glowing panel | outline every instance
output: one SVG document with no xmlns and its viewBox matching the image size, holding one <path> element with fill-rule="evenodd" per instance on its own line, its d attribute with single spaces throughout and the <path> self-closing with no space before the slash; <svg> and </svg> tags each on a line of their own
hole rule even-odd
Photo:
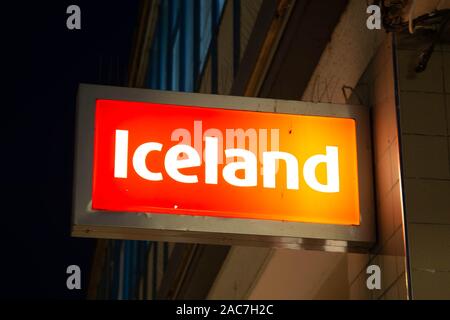
<svg viewBox="0 0 450 320">
<path fill-rule="evenodd" d="M 166 214 L 255 219 L 345 225 L 360 225 L 356 130 L 354 119 L 272 113 L 150 103 L 109 100 L 96 100 L 92 208 L 106 211 L 162 213 Z"/>
</svg>

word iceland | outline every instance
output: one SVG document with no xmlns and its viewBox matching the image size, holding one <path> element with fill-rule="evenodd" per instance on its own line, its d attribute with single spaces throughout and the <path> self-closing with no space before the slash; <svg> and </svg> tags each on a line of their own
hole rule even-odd
<svg viewBox="0 0 450 320">
<path fill-rule="evenodd" d="M 93 210 L 171 214 L 233 218 L 272 220 L 358 225 L 360 215 L 359 206 L 356 131 L 355 119 L 223 109 L 142 102 L 135 102 L 98 99 L 96 103 L 95 118 L 92 205 Z"/>
</svg>

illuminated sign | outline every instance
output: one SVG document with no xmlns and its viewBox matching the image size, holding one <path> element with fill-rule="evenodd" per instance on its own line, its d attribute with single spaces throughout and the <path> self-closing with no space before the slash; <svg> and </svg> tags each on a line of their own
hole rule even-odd
<svg viewBox="0 0 450 320">
<path fill-rule="evenodd" d="M 326 247 L 349 247 L 353 243 L 373 243 L 373 217 L 370 166 L 370 141 L 366 114 L 363 107 L 205 95 L 83 85 L 80 89 L 78 100 L 78 129 L 75 192 L 74 235 L 84 235 L 144 239 L 175 238 L 179 240 L 217 243 L 217 236 L 227 243 L 250 243 L 258 237 L 260 242 L 286 246 L 317 246 L 317 240 L 328 240 Z"/>
<path fill-rule="evenodd" d="M 97 100 L 95 119 L 95 138 L 92 209 L 125 212 L 146 212 L 310 222 L 355 225 L 359 225 L 359 209 L 356 136 L 355 120 L 351 119 L 244 111 L 113 100 Z"/>
</svg>

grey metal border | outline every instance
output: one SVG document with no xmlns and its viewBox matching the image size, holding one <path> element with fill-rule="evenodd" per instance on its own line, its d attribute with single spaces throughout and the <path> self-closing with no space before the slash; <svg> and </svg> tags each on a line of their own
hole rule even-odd
<svg viewBox="0 0 450 320">
<path fill-rule="evenodd" d="M 160 91 L 130 88 L 80 84 L 78 92 L 75 157 L 74 192 L 72 224 L 72 236 L 83 237 L 205 243 L 316 249 L 330 251 L 367 251 L 375 242 L 375 222 L 373 200 L 373 190 L 371 144 L 368 108 L 361 106 L 329 104 L 267 99 Z M 239 110 L 352 118 L 356 120 L 356 127 L 361 226 L 354 226 L 231 218 L 203 217 L 184 215 L 140 213 L 124 213 L 92 211 L 91 206 L 95 103 L 97 99 L 109 99 L 127 101 L 149 102 Z"/>
</svg>

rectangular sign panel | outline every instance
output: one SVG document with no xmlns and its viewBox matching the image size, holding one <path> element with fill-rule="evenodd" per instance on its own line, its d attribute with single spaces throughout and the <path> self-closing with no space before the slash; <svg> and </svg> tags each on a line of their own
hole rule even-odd
<svg viewBox="0 0 450 320">
<path fill-rule="evenodd" d="M 210 95 L 164 92 L 150 90 L 81 85 L 79 91 L 74 201 L 73 234 L 79 236 L 234 244 L 244 244 L 289 247 L 307 247 L 333 251 L 367 248 L 374 240 L 370 144 L 367 113 L 364 107 Z"/>
<path fill-rule="evenodd" d="M 355 120 L 342 118 L 268 113 L 113 100 L 96 100 L 95 123 L 94 162 L 92 209 L 125 212 L 147 212 L 207 216 L 355 225 L 359 225 L 359 205 L 356 136 Z"/>
</svg>

